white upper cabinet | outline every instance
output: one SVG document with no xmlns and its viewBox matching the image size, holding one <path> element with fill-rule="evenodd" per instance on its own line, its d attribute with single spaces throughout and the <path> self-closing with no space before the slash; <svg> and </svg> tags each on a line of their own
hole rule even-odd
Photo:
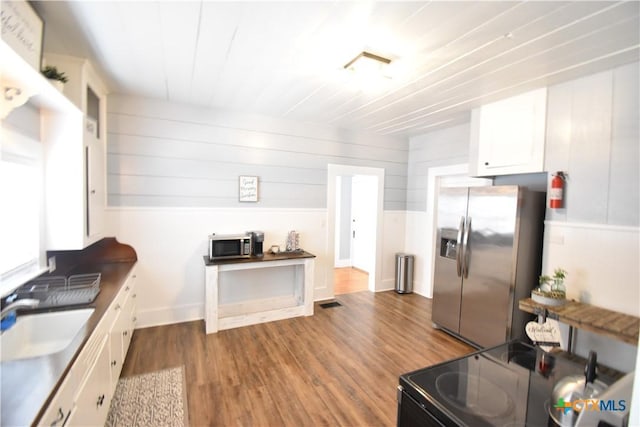
<svg viewBox="0 0 640 427">
<path fill-rule="evenodd" d="M 69 80 L 64 86 L 64 94 L 83 112 L 83 123 L 77 131 L 77 138 L 57 141 L 46 148 L 46 196 L 47 250 L 61 250 L 82 249 L 102 238 L 104 211 L 106 203 L 106 100 L 107 90 L 89 61 L 85 59 L 51 54 L 45 54 L 46 63 L 56 67 L 67 75 Z"/>
<path fill-rule="evenodd" d="M 470 164 L 469 168 L 471 176 L 492 176 L 510 174 L 542 172 L 544 167 L 544 150 L 547 89 L 542 88 L 510 98 L 482 106 L 472 111 L 470 147 Z"/>
</svg>

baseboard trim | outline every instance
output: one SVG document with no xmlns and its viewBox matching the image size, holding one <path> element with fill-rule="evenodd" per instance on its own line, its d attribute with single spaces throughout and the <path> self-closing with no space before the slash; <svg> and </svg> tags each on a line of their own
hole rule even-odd
<svg viewBox="0 0 640 427">
<path fill-rule="evenodd" d="M 334 266 L 336 268 L 340 268 L 351 267 L 351 259 L 341 259 L 335 261 Z"/>
<path fill-rule="evenodd" d="M 204 304 L 192 304 L 175 307 L 170 307 L 148 310 L 139 310 L 137 313 L 136 329 L 167 325 L 187 322 L 199 320 L 204 320 Z"/>
</svg>

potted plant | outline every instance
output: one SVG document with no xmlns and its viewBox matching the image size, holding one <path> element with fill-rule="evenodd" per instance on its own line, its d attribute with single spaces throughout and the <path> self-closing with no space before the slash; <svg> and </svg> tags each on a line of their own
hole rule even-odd
<svg viewBox="0 0 640 427">
<path fill-rule="evenodd" d="M 554 271 L 553 280 L 553 284 L 551 288 L 552 292 L 553 291 L 565 293 L 566 289 L 564 284 L 564 280 L 566 277 L 567 273 L 564 269 L 560 268 L 556 268 Z"/>
<path fill-rule="evenodd" d="M 550 285 L 552 281 L 551 277 L 547 275 L 541 275 L 539 278 L 539 289 L 544 292 L 548 292 L 551 291 L 551 285 Z"/>
<path fill-rule="evenodd" d="M 532 291 L 532 299 L 537 302 L 548 305 L 563 305 L 566 299 L 566 292 L 564 284 L 564 280 L 567 274 L 566 270 L 559 268 L 555 268 L 553 276 L 543 275 L 539 276 L 539 287 Z"/>
<path fill-rule="evenodd" d="M 62 92 L 64 87 L 64 84 L 68 81 L 68 77 L 62 72 L 58 71 L 55 66 L 46 66 L 42 71 L 42 73 L 56 88 Z"/>
</svg>

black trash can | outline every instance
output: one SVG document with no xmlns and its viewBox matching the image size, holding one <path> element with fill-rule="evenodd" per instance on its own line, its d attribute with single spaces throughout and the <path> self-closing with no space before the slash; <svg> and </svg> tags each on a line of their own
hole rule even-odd
<svg viewBox="0 0 640 427">
<path fill-rule="evenodd" d="M 395 276 L 395 291 L 400 294 L 411 293 L 413 289 L 414 259 L 414 255 L 411 255 L 403 253 L 396 253 Z"/>
</svg>

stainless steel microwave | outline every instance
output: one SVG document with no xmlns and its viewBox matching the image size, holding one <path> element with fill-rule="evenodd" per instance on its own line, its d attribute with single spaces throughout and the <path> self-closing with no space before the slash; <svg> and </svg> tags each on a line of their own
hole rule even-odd
<svg viewBox="0 0 640 427">
<path fill-rule="evenodd" d="M 252 253 L 252 240 L 250 234 L 219 235 L 213 234 L 209 236 L 209 259 L 212 260 L 242 258 L 250 258 Z"/>
</svg>

